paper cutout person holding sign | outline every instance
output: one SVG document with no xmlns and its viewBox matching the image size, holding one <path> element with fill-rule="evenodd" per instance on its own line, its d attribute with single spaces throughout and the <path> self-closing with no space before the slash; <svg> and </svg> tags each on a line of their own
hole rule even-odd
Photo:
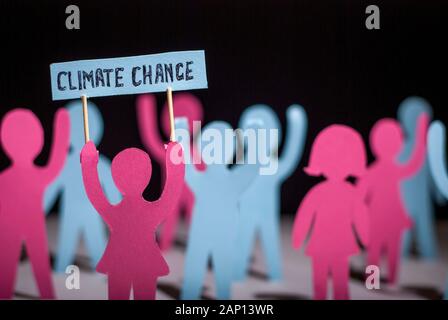
<svg viewBox="0 0 448 320">
<path fill-rule="evenodd" d="M 370 134 L 370 145 L 376 159 L 374 163 L 370 165 L 366 174 L 361 180 L 361 184 L 366 193 L 366 200 L 369 208 L 370 226 L 370 243 L 368 249 L 368 264 L 379 266 L 381 255 L 386 252 L 388 260 L 388 282 L 392 285 L 396 285 L 401 252 L 402 238 L 404 231 L 412 227 L 412 220 L 407 214 L 402 201 L 400 186 L 404 179 L 410 178 L 415 175 L 424 163 L 426 154 L 426 135 L 428 123 L 428 115 L 424 112 L 418 119 L 416 141 L 411 155 L 406 163 L 398 163 L 398 157 L 403 147 L 403 133 L 398 122 L 393 119 L 381 119 L 374 126 Z"/>
<path fill-rule="evenodd" d="M 155 238 L 156 229 L 163 220 L 172 213 L 175 208 L 183 187 L 184 169 L 182 150 L 179 144 L 171 141 L 166 147 L 166 181 L 161 197 L 157 201 L 151 202 L 145 200 L 142 195 L 144 190 L 150 181 L 152 170 L 150 157 L 143 151 L 136 148 L 129 148 L 120 152 L 112 161 L 112 177 L 123 196 L 122 201 L 116 205 L 111 205 L 103 192 L 99 179 L 97 170 L 98 160 L 98 153 L 93 142 L 88 142 L 83 149 L 81 155 L 81 160 L 83 179 L 87 195 L 93 205 L 110 229 L 110 238 L 105 251 L 97 267 L 97 271 L 108 275 L 109 299 L 129 299 L 132 287 L 135 299 L 155 299 L 157 278 L 169 273 L 169 269 L 162 255 Z"/>
<path fill-rule="evenodd" d="M 157 108 L 155 96 L 147 94 L 139 96 L 137 102 L 137 116 L 140 134 L 146 148 L 153 158 L 163 167 L 164 165 L 164 153 L 165 153 L 163 140 L 159 135 L 157 115 Z M 168 217 L 162 227 L 160 235 L 160 245 L 162 250 L 167 250 L 171 247 L 180 214 L 184 213 L 188 221 L 190 222 L 194 204 L 194 195 L 186 183 L 185 183 L 180 200 L 176 209 L 173 214 Z M 174 96 L 173 104 L 176 105 L 174 117 L 187 117 L 191 134 L 194 138 L 196 134 L 193 130 L 193 121 L 202 121 L 203 117 L 203 112 L 202 105 L 196 97 L 188 93 L 180 93 Z M 164 133 L 168 136 L 170 132 L 168 106 L 165 104 L 161 117 L 161 126 Z M 203 170 L 205 166 L 202 165 L 198 167 Z M 195 151 L 193 156 L 197 154 Z"/>
<path fill-rule="evenodd" d="M 257 150 L 260 154 L 265 154 L 274 161 L 278 162 L 278 167 L 275 173 L 257 176 L 255 180 L 243 194 L 240 200 L 240 207 L 241 213 L 239 221 L 238 246 L 236 257 L 236 279 L 241 281 L 245 279 L 247 272 L 255 238 L 258 231 L 263 246 L 269 278 L 273 280 L 280 280 L 282 276 L 280 233 L 280 186 L 292 173 L 299 163 L 305 142 L 307 122 L 306 114 L 302 106 L 292 105 L 287 109 L 287 118 L 288 128 L 282 155 L 278 160 L 277 155 L 279 146 L 277 138 L 263 146 L 258 142 L 258 148 L 262 147 L 265 150 Z M 239 127 L 243 129 L 264 129 L 267 133 L 271 130 L 281 131 L 279 119 L 272 109 L 266 105 L 253 105 L 245 110 L 240 119 Z"/>
<path fill-rule="evenodd" d="M 39 120 L 29 109 L 14 109 L 5 115 L 1 124 L 1 145 L 11 161 L 11 165 L 0 174 L 0 299 L 12 298 L 13 294 L 17 267 L 23 242 L 34 272 L 41 299 L 51 299 L 55 298 L 52 282 L 44 213 L 42 206 L 45 188 L 56 178 L 63 166 L 69 145 L 69 130 L 70 125 L 68 112 L 63 108 L 57 111 L 54 123 L 53 141 L 48 162 L 44 167 L 36 166 L 33 161 L 41 151 L 44 143 L 43 129 Z"/>
<path fill-rule="evenodd" d="M 232 168 L 227 167 L 233 158 L 235 149 L 235 136 L 232 134 L 232 141 L 225 140 L 226 132 L 234 132 L 228 123 L 221 121 L 216 121 L 207 125 L 202 131 L 201 141 L 196 144 L 202 146 L 201 155 L 207 166 L 206 171 L 199 171 L 192 163 L 186 164 L 186 180 L 196 197 L 193 217 L 190 229 L 185 261 L 184 274 L 181 299 L 196 299 L 200 297 L 202 285 L 207 269 L 208 261 L 210 257 L 213 266 L 216 286 L 216 295 L 218 299 L 230 299 L 231 283 L 234 277 L 235 258 L 237 250 L 237 234 L 239 210 L 238 201 L 243 191 L 247 189 L 256 177 L 259 169 L 259 165 L 237 165 Z M 178 135 L 184 149 L 186 159 L 190 159 L 190 137 L 187 119 L 177 120 Z"/>
<path fill-rule="evenodd" d="M 81 153 L 81 163 L 83 180 L 87 195 L 91 203 L 105 221 L 111 233 L 106 249 L 97 267 L 97 271 L 108 275 L 110 299 L 128 299 L 132 288 L 136 299 L 155 299 L 157 277 L 168 273 L 168 267 L 161 254 L 155 238 L 156 229 L 177 207 L 183 188 L 184 167 L 181 146 L 175 142 L 174 117 L 172 91 L 207 88 L 204 51 L 184 51 L 108 59 L 84 60 L 50 64 L 50 70 L 53 101 L 81 97 L 83 113 L 85 144 Z M 114 158 L 111 168 L 113 180 L 124 197 L 117 205 L 110 204 L 104 193 L 98 175 L 99 156 L 94 144 L 90 139 L 88 115 L 87 97 L 155 92 L 166 91 L 168 103 L 170 130 L 170 142 L 165 153 L 166 165 L 166 174 L 165 185 L 160 199 L 154 202 L 149 202 L 144 199 L 142 194 L 151 177 L 152 169 L 149 156 L 142 150 L 134 148 L 125 149 Z"/>
<path fill-rule="evenodd" d="M 349 299 L 348 287 L 349 277 L 349 258 L 359 252 L 354 229 L 365 246 L 369 241 L 368 216 L 367 209 L 363 201 L 362 192 L 352 184 L 345 180 L 349 177 L 359 178 L 364 174 L 366 167 L 366 155 L 364 146 L 361 136 L 352 128 L 342 125 L 331 125 L 320 132 L 313 143 L 310 157 L 309 166 L 304 170 L 309 176 L 324 176 L 326 180 L 313 187 L 307 194 L 298 208 L 293 227 L 292 238 L 292 245 L 296 249 L 301 247 L 309 231 L 311 233 L 306 252 L 312 259 L 314 295 L 314 299 L 326 299 L 328 278 L 331 274 L 335 299 Z"/>
<path fill-rule="evenodd" d="M 92 269 L 94 269 L 104 251 L 107 239 L 104 224 L 87 197 L 82 180 L 81 166 L 79 160 L 79 155 L 84 144 L 82 110 L 81 101 L 72 101 L 66 107 L 70 115 L 71 128 L 70 139 L 71 150 L 61 173 L 46 191 L 44 207 L 48 214 L 58 195 L 62 192 L 59 212 L 60 216 L 60 223 L 59 240 L 55 265 L 55 272 L 65 272 L 66 267 L 74 262 L 78 242 L 81 235 L 83 235 L 91 262 Z M 114 185 L 110 171 L 110 160 L 100 154 L 98 169 L 101 183 L 110 201 L 116 204 L 120 199 L 120 195 Z M 103 120 L 100 112 L 94 103 L 88 102 L 89 122 L 91 126 L 90 135 L 95 144 L 99 144 L 103 134 Z"/>
<path fill-rule="evenodd" d="M 408 256 L 411 250 L 412 238 L 415 237 L 416 244 L 416 248 L 421 256 L 426 259 L 433 259 L 437 257 L 437 243 L 434 216 L 433 200 L 441 202 L 441 197 L 435 185 L 430 173 L 428 164 L 425 158 L 425 162 L 415 175 L 401 184 L 401 190 L 406 210 L 414 220 L 414 230 L 405 233 L 403 248 L 404 255 Z M 426 113 L 430 118 L 432 115 L 432 109 L 428 102 L 422 98 L 416 97 L 409 97 L 400 104 L 398 111 L 398 117 L 404 131 L 406 137 L 403 150 L 399 157 L 400 163 L 406 163 L 410 157 L 416 141 L 417 126 L 418 118 L 421 114 Z"/>
<path fill-rule="evenodd" d="M 428 132 L 428 159 L 430 171 L 438 189 L 447 200 L 448 198 L 448 175 L 446 157 L 446 129 L 444 125 L 441 121 L 434 121 L 431 125 Z M 445 292 L 444 299 L 448 301 L 448 279 L 447 279 Z"/>
</svg>

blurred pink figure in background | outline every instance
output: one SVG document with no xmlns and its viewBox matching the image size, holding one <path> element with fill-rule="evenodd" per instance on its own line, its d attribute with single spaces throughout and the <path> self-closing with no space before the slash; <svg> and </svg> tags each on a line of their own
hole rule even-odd
<svg viewBox="0 0 448 320">
<path fill-rule="evenodd" d="M 50 299 L 55 298 L 52 282 L 45 221 L 45 214 L 43 208 L 43 198 L 46 187 L 55 179 L 62 168 L 69 148 L 69 113 L 64 109 L 59 109 L 55 115 L 53 141 L 47 166 L 35 166 L 34 161 L 43 148 L 44 134 L 40 121 L 31 110 L 23 109 L 14 109 L 5 115 L 1 124 L 1 145 L 11 161 L 11 165 L 0 173 L 0 298 L 6 299 L 13 297 L 17 267 L 20 257 L 22 242 L 30 259 L 41 298 Z"/>
<path fill-rule="evenodd" d="M 392 285 L 396 284 L 403 234 L 405 230 L 412 227 L 412 220 L 407 214 L 401 197 L 400 184 L 403 180 L 417 173 L 424 162 L 426 151 L 426 135 L 429 118 L 424 113 L 419 119 L 414 150 L 407 163 L 399 163 L 398 157 L 404 145 L 403 133 L 399 123 L 393 119 L 387 118 L 379 120 L 372 129 L 370 135 L 370 143 L 372 151 L 376 159 L 369 167 L 366 174 L 360 181 L 360 185 L 365 194 L 365 199 L 369 209 L 370 231 L 370 241 L 368 249 L 368 264 L 379 266 L 382 253 L 386 251 L 388 259 L 388 282 Z"/>
<path fill-rule="evenodd" d="M 162 181 L 164 181 L 165 173 L 163 170 L 165 154 L 164 145 L 164 139 L 160 138 L 157 116 L 157 106 L 155 96 L 148 94 L 138 96 L 137 103 L 137 118 L 139 126 L 140 135 L 145 147 L 150 154 L 159 164 L 162 168 Z M 194 139 L 196 136 L 194 121 L 203 121 L 203 110 L 201 102 L 194 96 L 188 93 L 181 93 L 173 96 L 174 114 L 175 117 L 184 117 L 188 119 L 189 126 L 192 139 L 191 146 L 192 156 L 197 164 L 196 167 L 201 170 L 205 170 L 205 164 L 200 161 L 200 156 L 193 144 Z M 181 197 L 172 215 L 168 216 L 163 226 L 159 235 L 160 239 L 160 245 L 162 250 L 167 250 L 171 248 L 177 227 L 178 219 L 183 212 L 190 223 L 194 205 L 194 194 L 185 182 Z M 168 107 L 165 103 L 161 116 L 161 128 L 166 137 L 169 137 L 170 132 L 170 128 Z"/>
<path fill-rule="evenodd" d="M 169 269 L 162 255 L 155 236 L 157 228 L 163 220 L 173 214 L 184 184 L 184 166 L 181 146 L 174 142 L 169 143 L 165 151 L 166 179 L 163 191 L 159 199 L 153 202 L 146 201 L 142 195 L 151 178 L 152 170 L 151 161 L 147 153 L 137 148 L 129 148 L 122 151 L 113 159 L 111 168 L 113 180 L 123 197 L 121 202 L 116 205 L 110 204 L 102 190 L 97 171 L 98 153 L 93 142 L 88 142 L 84 147 L 81 153 L 81 160 L 83 179 L 87 195 L 92 204 L 104 220 L 110 231 L 110 237 L 105 251 L 97 267 L 97 271 L 108 275 L 109 299 L 129 299 L 132 288 L 135 299 L 155 299 L 157 278 L 169 273 Z M 172 156 L 177 150 L 179 158 L 176 165 Z"/>
<path fill-rule="evenodd" d="M 349 256 L 359 253 L 359 248 L 355 238 L 354 228 L 363 244 L 368 243 L 368 219 L 367 208 L 363 202 L 362 193 L 351 183 L 346 180 L 349 176 L 358 178 L 364 174 L 366 167 L 366 157 L 364 145 L 361 137 L 356 131 L 349 127 L 341 125 L 331 125 L 320 132 L 314 141 L 311 152 L 309 166 L 304 170 L 309 176 L 324 176 L 326 180 L 313 187 L 306 195 L 299 207 L 293 226 L 292 241 L 293 247 L 297 249 L 301 246 L 309 232 L 311 233 L 306 252 L 312 259 L 314 294 L 314 299 L 327 299 L 327 284 L 330 273 L 333 281 L 334 299 L 349 299 L 348 287 L 349 279 Z"/>
</svg>

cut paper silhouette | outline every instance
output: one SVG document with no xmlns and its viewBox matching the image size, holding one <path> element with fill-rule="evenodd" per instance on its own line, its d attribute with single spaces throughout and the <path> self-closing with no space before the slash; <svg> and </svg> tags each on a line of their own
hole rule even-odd
<svg viewBox="0 0 448 320">
<path fill-rule="evenodd" d="M 438 192 L 430 173 L 428 164 L 426 160 L 419 171 L 411 178 L 404 181 L 401 185 L 401 192 L 406 210 L 414 221 L 414 227 L 412 231 L 407 231 L 404 237 L 403 252 L 404 256 L 409 256 L 412 245 L 412 239 L 415 238 L 416 247 L 417 251 L 422 258 L 429 259 L 433 259 L 437 257 L 437 243 L 435 227 L 433 201 L 435 200 L 440 202 L 440 193 Z M 404 146 L 399 158 L 400 163 L 406 163 L 411 155 L 416 139 L 416 130 L 418 117 L 425 112 L 430 118 L 432 115 L 432 109 L 428 102 L 422 98 L 418 97 L 409 97 L 400 104 L 398 111 L 398 118 L 404 131 L 405 137 Z"/>
<path fill-rule="evenodd" d="M 366 201 L 369 209 L 370 227 L 370 243 L 368 249 L 368 265 L 380 266 L 380 260 L 383 253 L 387 254 L 388 264 L 388 283 L 394 286 L 397 282 L 397 274 L 399 266 L 403 236 L 404 231 L 411 228 L 413 223 L 406 211 L 402 200 L 400 186 L 403 180 L 414 176 L 424 163 L 426 154 L 426 136 L 428 121 L 428 116 L 424 112 L 418 120 L 416 139 L 411 155 L 406 163 L 399 163 L 398 157 L 403 148 L 404 142 L 402 129 L 396 120 L 387 118 L 379 120 L 374 126 L 370 134 L 370 145 L 376 160 L 369 167 L 366 174 L 361 180 L 361 188 L 365 191 Z"/>
<path fill-rule="evenodd" d="M 236 279 L 240 281 L 246 278 L 249 267 L 250 259 L 257 233 L 261 241 L 265 257 L 269 279 L 279 281 L 282 277 L 282 265 L 280 237 L 280 194 L 281 184 L 293 173 L 299 162 L 304 148 L 307 125 L 307 120 L 305 111 L 301 106 L 295 105 L 290 106 L 287 111 L 287 123 L 288 127 L 282 154 L 279 160 L 277 156 L 281 131 L 280 121 L 274 111 L 268 105 L 253 105 L 245 110 L 242 115 L 239 124 L 240 129 L 263 129 L 267 131 L 272 130 L 278 130 L 279 139 L 274 139 L 263 145 L 259 142 L 257 143 L 260 153 L 278 162 L 276 174 L 259 175 L 243 194 L 240 200 L 240 209 L 241 213 L 239 221 L 238 244 L 236 258 Z"/>
<path fill-rule="evenodd" d="M 48 213 L 59 195 L 61 195 L 59 214 L 60 227 L 56 259 L 54 268 L 56 272 L 65 272 L 67 266 L 73 263 L 75 259 L 76 249 L 81 236 L 84 236 L 86 246 L 92 269 L 94 269 L 106 247 L 106 232 L 104 224 L 87 197 L 83 183 L 79 155 L 84 145 L 82 106 L 82 102 L 78 100 L 69 103 L 65 108 L 69 111 L 71 124 L 70 143 L 71 148 L 62 171 L 58 177 L 45 192 L 44 210 Z M 99 159 L 99 174 L 101 183 L 110 201 L 116 204 L 120 199 L 120 194 L 114 185 L 110 171 L 110 161 L 102 154 Z M 94 143 L 99 144 L 103 134 L 103 120 L 100 112 L 94 103 L 88 102 L 90 130 L 90 136 Z"/>
<path fill-rule="evenodd" d="M 5 152 L 11 161 L 11 165 L 0 173 L 0 298 L 7 299 L 13 296 L 17 267 L 23 243 L 31 263 L 41 298 L 46 299 L 51 299 L 55 297 L 52 281 L 44 212 L 42 206 L 45 189 L 57 176 L 63 166 L 69 145 L 69 130 L 70 125 L 68 112 L 64 109 L 58 110 L 55 117 L 53 140 L 47 165 L 42 167 L 34 165 L 34 160 L 43 148 L 44 134 L 40 121 L 30 109 L 15 109 L 8 112 L 4 117 L 1 124 L 1 144 Z"/>
<path fill-rule="evenodd" d="M 207 269 L 209 257 L 212 263 L 216 286 L 216 298 L 221 299 L 230 299 L 231 283 L 234 277 L 235 258 L 237 250 L 237 233 L 239 213 L 238 202 L 242 192 L 247 189 L 258 173 L 259 165 L 238 164 L 229 169 L 227 164 L 233 159 L 236 143 L 235 135 L 233 135 L 231 143 L 222 140 L 228 130 L 233 130 L 228 123 L 221 121 L 216 121 L 207 125 L 202 131 L 201 139 L 197 145 L 202 147 L 201 154 L 207 167 L 206 171 L 200 171 L 191 163 L 186 165 L 186 181 L 196 196 L 194 212 L 190 229 L 186 253 L 181 299 L 196 299 L 200 297 L 202 285 Z M 185 133 L 179 137 L 184 149 L 186 159 L 190 159 L 190 139 L 188 131 L 188 122 L 184 119 L 176 119 L 177 133 L 181 130 Z M 212 158 L 214 153 L 223 155 L 220 162 Z M 225 154 L 231 148 L 231 154 Z"/>
<path fill-rule="evenodd" d="M 110 204 L 103 191 L 99 180 L 97 168 L 99 157 L 95 145 L 90 141 L 84 147 L 81 154 L 81 162 L 83 179 L 87 195 L 92 204 L 110 229 L 110 237 L 103 255 L 96 269 L 98 273 L 108 274 L 108 290 L 109 300 L 130 299 L 131 288 L 135 299 L 155 299 L 157 278 L 169 273 L 169 268 L 162 255 L 156 240 L 155 233 L 158 226 L 175 209 L 183 187 L 184 167 L 180 144 L 172 142 L 167 145 L 166 154 L 166 182 L 160 198 L 153 202 L 146 201 L 142 195 L 151 178 L 152 170 L 151 161 L 147 153 L 137 148 L 127 148 L 114 157 L 111 168 L 113 180 L 122 194 L 122 201 L 115 205 Z M 174 155 L 181 160 L 175 162 Z"/>
<path fill-rule="evenodd" d="M 159 164 L 163 169 L 164 163 L 164 139 L 160 137 L 157 116 L 157 109 L 156 100 L 153 95 L 148 94 L 137 97 L 137 118 L 139 126 L 140 135 L 145 147 L 150 154 Z M 175 210 L 174 214 L 170 215 L 162 226 L 159 236 L 161 249 L 166 250 L 171 248 L 177 227 L 178 220 L 181 214 L 185 214 L 187 221 L 190 221 L 194 205 L 194 195 L 186 183 L 185 184 L 178 206 Z M 175 117 L 187 117 L 189 124 L 189 128 L 194 128 L 193 121 L 202 121 L 203 117 L 203 110 L 201 102 L 193 95 L 188 93 L 180 93 L 173 96 L 174 113 Z M 168 106 L 165 104 L 161 116 L 161 127 L 165 135 L 169 136 L 170 130 Z M 196 134 L 192 129 L 191 131 L 193 138 Z M 201 170 L 205 169 L 203 165 L 198 166 Z M 197 156 L 198 152 L 193 152 L 193 156 Z"/>
<path fill-rule="evenodd" d="M 428 160 L 431 173 L 436 185 L 438 189 L 445 198 L 448 199 L 448 175 L 446 157 L 446 129 L 444 125 L 441 121 L 434 121 L 431 125 L 428 132 Z M 447 280 L 445 290 L 444 299 L 448 301 L 448 278 Z"/>
<path fill-rule="evenodd" d="M 327 299 L 327 281 L 331 273 L 335 299 L 349 299 L 348 287 L 349 279 L 349 258 L 359 252 L 354 230 L 364 245 L 368 245 L 369 238 L 368 219 L 367 209 L 363 200 L 363 193 L 355 186 L 345 179 L 352 177 L 359 178 L 364 174 L 366 167 L 366 153 L 361 136 L 352 128 L 342 125 L 331 125 L 320 132 L 313 143 L 310 157 L 309 166 L 304 170 L 309 176 L 324 176 L 325 180 L 312 188 L 306 195 L 298 208 L 292 231 L 292 246 L 297 249 L 301 247 L 308 233 L 310 234 L 306 250 L 306 254 L 312 258 L 314 299 Z"/>
</svg>

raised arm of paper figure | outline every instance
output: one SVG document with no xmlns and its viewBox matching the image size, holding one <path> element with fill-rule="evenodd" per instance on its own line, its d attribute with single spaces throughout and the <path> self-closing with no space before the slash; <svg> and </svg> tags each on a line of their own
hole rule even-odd
<svg viewBox="0 0 448 320">
<path fill-rule="evenodd" d="M 400 166 L 402 178 L 403 177 L 413 176 L 423 164 L 425 159 L 426 153 L 426 138 L 428 126 L 429 118 L 426 114 L 423 114 L 419 117 L 418 122 L 415 145 L 411 156 L 408 162 L 401 166 Z"/>
<path fill-rule="evenodd" d="M 307 128 L 307 118 L 305 110 L 300 105 L 291 105 L 287 111 L 287 124 L 286 135 L 282 154 L 279 159 L 278 174 L 279 178 L 283 180 L 289 177 L 296 168 L 302 155 L 305 143 Z"/>
<path fill-rule="evenodd" d="M 112 204 L 117 204 L 122 198 L 121 194 L 116 187 L 112 177 L 111 170 L 111 163 L 109 159 L 102 155 L 100 155 L 99 158 L 98 168 L 101 184 L 107 197 Z"/>
<path fill-rule="evenodd" d="M 191 142 L 188 121 L 186 118 L 175 118 L 176 138 L 182 146 L 183 150 L 184 159 L 186 159 L 185 164 L 185 180 L 190 187 L 194 190 L 198 184 L 198 180 L 200 180 L 204 173 L 198 170 L 191 160 L 190 148 Z"/>
<path fill-rule="evenodd" d="M 55 203 L 57 198 L 61 192 L 64 186 L 65 172 L 65 168 L 59 175 L 47 188 L 45 192 L 44 199 L 44 210 L 45 214 L 49 214 L 51 209 Z"/>
<path fill-rule="evenodd" d="M 97 169 L 99 156 L 98 152 L 93 142 L 89 141 L 83 148 L 81 152 L 81 164 L 83 180 L 86 193 L 90 201 L 94 207 L 107 223 L 107 218 L 105 215 L 105 213 L 111 206 L 103 191 L 99 178 Z"/>
<path fill-rule="evenodd" d="M 448 198 L 448 176 L 446 164 L 446 131 L 445 127 L 443 123 L 439 121 L 434 121 L 431 125 L 429 129 L 428 136 L 428 157 L 431 174 L 438 189 L 442 193 L 445 198 Z"/>
<path fill-rule="evenodd" d="M 157 106 L 155 96 L 146 94 L 144 95 L 140 95 L 137 99 L 137 117 L 140 135 L 145 147 L 149 152 L 151 156 L 159 163 L 163 163 L 165 158 L 165 151 L 163 139 L 162 139 L 158 130 L 159 127 L 157 117 Z"/>
<path fill-rule="evenodd" d="M 68 110 L 61 108 L 57 111 L 54 122 L 53 140 L 52 144 L 49 158 L 48 162 L 46 166 L 42 168 L 42 173 L 44 181 L 50 182 L 55 179 L 64 165 L 65 160 L 69 150 L 70 128 L 70 120 Z"/>
<path fill-rule="evenodd" d="M 299 207 L 297 211 L 293 226 L 292 233 L 292 245 L 294 249 L 299 249 L 302 245 L 311 227 L 314 216 L 316 212 L 318 202 L 317 201 L 317 195 L 318 189 L 315 187 L 306 194 L 306 195 Z"/>
<path fill-rule="evenodd" d="M 166 155 L 165 162 L 166 178 L 164 187 L 159 202 L 165 209 L 160 211 L 163 215 L 160 219 L 164 219 L 166 215 L 171 213 L 176 206 L 181 196 L 184 185 L 185 168 L 183 151 L 181 144 L 174 142 L 170 142 L 166 147 Z"/>
</svg>

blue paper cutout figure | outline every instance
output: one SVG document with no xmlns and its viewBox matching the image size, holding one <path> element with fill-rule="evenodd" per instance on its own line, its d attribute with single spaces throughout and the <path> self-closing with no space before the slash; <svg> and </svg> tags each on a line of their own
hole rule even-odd
<svg viewBox="0 0 448 320">
<path fill-rule="evenodd" d="M 66 267 L 74 262 L 77 246 L 81 234 L 83 234 L 93 270 L 102 255 L 106 245 L 106 232 L 104 224 L 85 194 L 81 171 L 80 158 L 80 153 L 85 143 L 83 133 L 83 126 L 82 105 L 80 101 L 72 101 L 66 107 L 70 115 L 71 129 L 70 140 L 71 148 L 62 172 L 55 181 L 46 191 L 44 204 L 45 212 L 49 212 L 60 193 L 61 199 L 59 211 L 59 219 L 60 223 L 58 244 L 55 265 L 55 272 L 65 272 Z M 113 182 L 110 169 L 111 161 L 104 156 L 100 155 L 98 168 L 100 178 L 108 198 L 114 203 L 118 202 L 121 197 Z M 88 102 L 90 133 L 91 138 L 97 146 L 102 139 L 103 131 L 103 120 L 100 112 L 94 103 Z"/>
<path fill-rule="evenodd" d="M 227 164 L 233 159 L 236 143 L 234 134 L 232 138 L 232 145 L 224 143 L 225 130 L 233 130 L 228 123 L 220 121 L 210 122 L 203 130 L 197 145 L 207 166 L 206 171 L 198 171 L 194 164 L 186 164 L 186 181 L 196 196 L 195 205 L 187 246 L 181 299 L 196 299 L 200 298 L 202 286 L 207 269 L 209 257 L 211 259 L 216 283 L 216 295 L 218 299 L 229 299 L 235 262 L 234 258 L 237 253 L 236 240 L 239 214 L 238 201 L 242 193 L 255 178 L 258 173 L 259 166 L 247 164 L 237 165 L 229 168 Z M 188 124 L 185 119 L 179 118 L 176 123 L 178 139 L 184 148 L 185 159 L 190 159 L 190 150 Z M 222 154 L 221 161 L 212 161 L 212 157 L 216 156 L 216 152 Z M 179 137 L 179 129 L 183 129 L 183 135 Z M 214 152 L 210 151 L 214 147 Z"/>
<path fill-rule="evenodd" d="M 432 179 L 427 161 L 425 161 L 418 173 L 411 178 L 402 183 L 401 188 L 402 195 L 406 210 L 414 220 L 414 227 L 412 231 L 407 231 L 404 238 L 403 251 L 404 256 L 408 256 L 410 252 L 412 243 L 412 237 L 415 236 L 416 245 L 418 252 L 421 257 L 429 260 L 437 257 L 437 243 L 435 227 L 433 201 L 441 198 Z M 418 117 L 425 112 L 431 118 L 433 113 L 430 104 L 422 98 L 418 97 L 409 97 L 400 104 L 398 111 L 398 118 L 403 128 L 406 137 L 403 152 L 400 154 L 399 161 L 403 163 L 407 162 L 414 148 L 417 123 Z"/>
<path fill-rule="evenodd" d="M 446 129 L 444 125 L 441 121 L 434 121 L 431 125 L 428 132 L 428 160 L 431 174 L 433 178 L 438 189 L 445 198 L 448 199 L 448 175 L 446 157 Z M 448 300 L 448 279 L 447 279 L 444 298 L 446 300 Z"/>
<path fill-rule="evenodd" d="M 273 141 L 268 141 L 265 146 L 260 146 L 260 142 L 257 143 L 258 147 L 262 147 L 261 153 L 271 157 L 272 161 L 278 161 L 278 167 L 276 173 L 271 175 L 259 175 L 242 196 L 240 200 L 241 215 L 238 234 L 238 250 L 236 256 L 236 280 L 240 281 L 245 279 L 248 271 L 252 251 L 257 233 L 260 238 L 265 257 L 269 279 L 275 281 L 281 280 L 283 274 L 282 267 L 280 236 L 280 197 L 281 185 L 295 170 L 300 160 L 304 147 L 307 128 L 307 118 L 304 109 L 298 105 L 291 105 L 287 111 L 287 133 L 282 154 L 277 158 L 277 154 L 281 137 L 281 127 L 280 122 L 276 114 L 269 106 L 260 104 L 247 108 L 242 115 L 238 126 L 243 129 L 264 129 L 268 132 L 272 129 L 278 130 L 278 138 Z"/>
</svg>

